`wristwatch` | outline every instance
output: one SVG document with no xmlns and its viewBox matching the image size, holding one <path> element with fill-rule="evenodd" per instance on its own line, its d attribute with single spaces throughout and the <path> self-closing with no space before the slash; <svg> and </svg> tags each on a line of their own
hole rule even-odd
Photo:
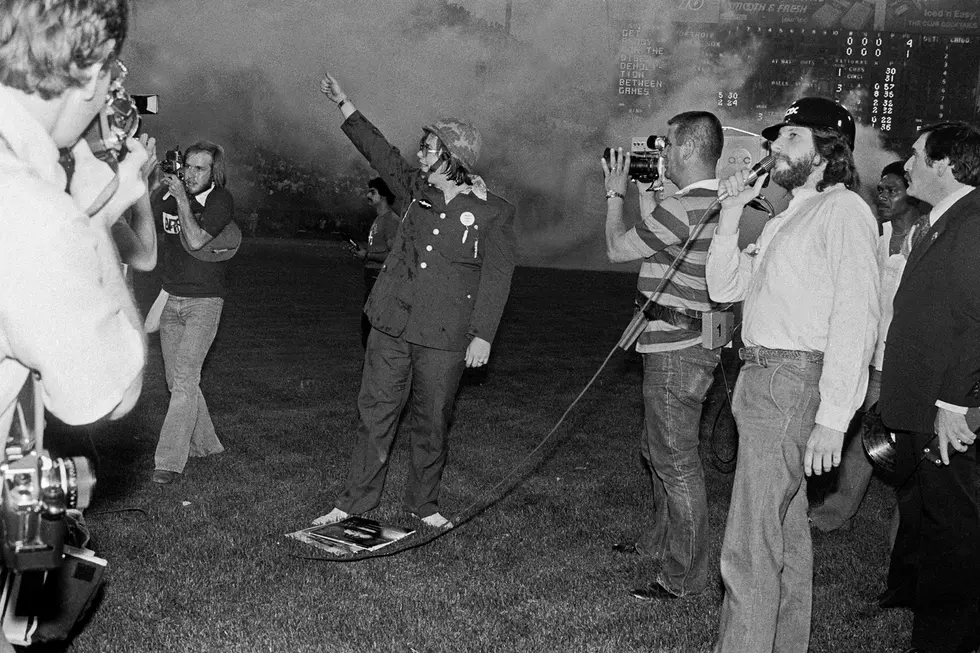
<svg viewBox="0 0 980 653">
<path fill-rule="evenodd" d="M 607 189 L 605 194 L 607 199 L 617 198 L 617 197 L 621 199 L 625 199 L 624 194 L 612 189 Z"/>
</svg>

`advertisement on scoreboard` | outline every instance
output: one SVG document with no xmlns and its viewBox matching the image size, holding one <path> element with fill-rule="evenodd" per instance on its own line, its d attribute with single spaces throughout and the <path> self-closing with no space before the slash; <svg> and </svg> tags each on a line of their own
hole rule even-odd
<svg viewBox="0 0 980 653">
<path fill-rule="evenodd" d="M 700 0 L 670 0 L 673 6 L 672 21 L 682 23 L 718 23 L 722 25 L 762 27 L 789 27 L 794 28 L 892 31 L 925 34 L 980 34 L 980 0 Z"/>
</svg>

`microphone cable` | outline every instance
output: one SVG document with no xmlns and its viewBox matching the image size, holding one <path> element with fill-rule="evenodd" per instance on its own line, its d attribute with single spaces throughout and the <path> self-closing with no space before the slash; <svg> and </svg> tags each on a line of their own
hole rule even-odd
<svg viewBox="0 0 980 653">
<path fill-rule="evenodd" d="M 481 506 L 494 492 L 512 478 L 549 442 L 571 412 L 594 383 L 618 349 L 628 351 L 648 322 L 643 311 L 658 297 L 680 262 L 724 197 L 719 197 L 706 209 L 666 271 L 655 289 L 631 321 L 618 342 L 609 352 L 596 371 L 548 432 L 516 465 L 495 484 L 458 512 L 452 528 L 443 528 L 425 536 L 420 540 L 399 546 L 397 542 L 379 551 L 367 551 L 337 557 L 315 556 L 305 556 L 288 553 L 290 557 L 308 561 L 338 563 L 351 563 L 380 558 L 386 558 L 427 545 L 451 533 L 494 505 L 500 499 L 488 501 Z M 761 175 L 769 172 L 775 164 L 775 158 L 771 154 L 752 166 L 746 185 L 754 183 Z"/>
</svg>

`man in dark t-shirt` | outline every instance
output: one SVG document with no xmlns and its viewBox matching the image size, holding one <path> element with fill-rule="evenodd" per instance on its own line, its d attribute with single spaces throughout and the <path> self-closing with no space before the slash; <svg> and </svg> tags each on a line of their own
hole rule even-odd
<svg viewBox="0 0 980 653">
<path fill-rule="evenodd" d="M 188 148 L 184 156 L 183 179 L 177 174 L 164 174 L 161 187 L 154 193 L 152 205 L 158 224 L 162 230 L 160 260 L 162 276 L 162 294 L 167 294 L 159 322 L 161 346 L 168 388 L 171 396 L 155 455 L 155 470 L 151 479 L 158 484 L 171 484 L 183 470 L 189 456 L 205 456 L 223 452 L 200 387 L 201 369 L 217 331 L 225 295 L 225 263 L 202 260 L 198 253 L 233 221 L 233 198 L 225 187 L 224 154 L 220 146 L 203 140 Z"/>
</svg>

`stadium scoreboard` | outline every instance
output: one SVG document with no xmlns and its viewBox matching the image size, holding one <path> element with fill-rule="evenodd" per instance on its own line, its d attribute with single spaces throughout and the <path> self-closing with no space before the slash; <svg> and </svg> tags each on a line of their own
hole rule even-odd
<svg viewBox="0 0 980 653">
<path fill-rule="evenodd" d="M 699 88 L 701 98 L 710 90 L 717 112 L 763 126 L 779 121 L 790 102 L 801 94 L 836 98 L 850 110 L 858 122 L 878 129 L 886 141 L 911 142 L 918 127 L 943 120 L 977 121 L 980 111 L 980 0 L 880 0 L 869 2 L 788 0 L 776 3 L 734 2 L 703 0 L 680 0 L 669 29 L 645 29 L 626 12 L 618 21 L 618 75 L 616 91 L 622 110 L 639 115 L 655 112 L 663 101 L 690 84 L 709 79 L 714 89 Z M 635 12 L 639 3 L 623 2 Z"/>
</svg>

